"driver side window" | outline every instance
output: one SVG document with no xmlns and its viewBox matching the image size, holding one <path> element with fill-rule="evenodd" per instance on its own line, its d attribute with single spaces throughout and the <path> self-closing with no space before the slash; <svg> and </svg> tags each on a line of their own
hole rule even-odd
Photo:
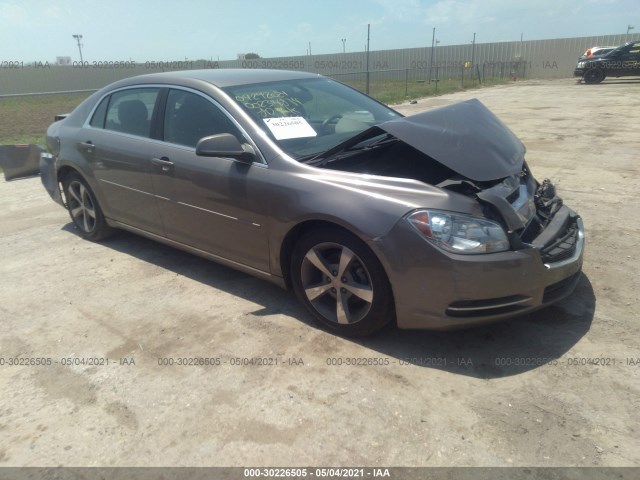
<svg viewBox="0 0 640 480">
<path fill-rule="evenodd" d="M 168 93 L 164 122 L 164 141 L 195 148 L 196 144 L 201 138 L 212 135 L 224 133 L 230 133 L 241 141 L 243 137 L 239 130 L 227 116 L 215 105 L 203 97 L 194 93 L 185 91 L 172 89 Z"/>
</svg>

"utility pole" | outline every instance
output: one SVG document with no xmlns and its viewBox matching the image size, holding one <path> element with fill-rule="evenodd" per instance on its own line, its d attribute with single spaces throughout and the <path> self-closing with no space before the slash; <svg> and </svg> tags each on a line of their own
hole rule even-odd
<svg viewBox="0 0 640 480">
<path fill-rule="evenodd" d="M 312 55 L 311 50 L 311 43 L 310 41 L 308 42 L 308 46 L 309 56 L 311 56 Z"/>
<path fill-rule="evenodd" d="M 436 29 L 434 26 L 432 36 L 432 42 L 430 54 L 429 73 L 428 71 L 429 79 L 429 83 L 431 83 L 432 73 L 433 58 L 435 42 L 435 35 Z"/>
<path fill-rule="evenodd" d="M 635 26 L 633 26 L 629 24 L 628 25 L 626 34 L 628 35 L 630 31 L 631 30 L 635 29 Z"/>
<path fill-rule="evenodd" d="M 346 43 L 347 39 L 345 38 L 343 38 L 341 39 L 343 48 L 343 53 L 347 52 L 346 51 Z"/>
<path fill-rule="evenodd" d="M 366 92 L 364 92 L 368 95 L 370 91 L 370 77 L 369 64 L 370 42 L 370 24 L 368 24 L 367 33 L 366 57 Z"/>
<path fill-rule="evenodd" d="M 79 51 L 81 63 L 81 65 L 84 65 L 83 60 L 82 52 L 82 48 L 81 39 L 84 37 L 80 34 L 73 34 L 72 37 L 76 39 Z"/>
<path fill-rule="evenodd" d="M 474 68 L 475 68 L 475 55 L 476 39 L 476 35 L 475 31 L 473 35 L 472 48 L 472 52 L 471 67 Z"/>
</svg>

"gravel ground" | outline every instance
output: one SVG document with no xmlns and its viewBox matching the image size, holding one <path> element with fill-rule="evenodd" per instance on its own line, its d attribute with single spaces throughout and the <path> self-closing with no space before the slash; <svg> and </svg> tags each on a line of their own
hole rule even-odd
<svg viewBox="0 0 640 480">
<path fill-rule="evenodd" d="M 588 235 L 583 275 L 575 294 L 554 306 L 522 318 L 467 331 L 447 333 L 400 331 L 391 326 L 374 338 L 354 341 L 340 338 L 317 329 L 291 294 L 260 280 L 124 232 L 100 245 L 81 240 L 74 232 L 67 213 L 49 199 L 37 178 L 0 183 L 0 321 L 0 466 L 271 466 L 452 466 L 639 466 L 640 355 L 638 337 L 640 211 L 638 204 L 640 134 L 640 81 L 610 80 L 595 86 L 577 85 L 573 80 L 529 81 L 424 100 L 397 108 L 407 114 L 477 96 L 527 144 L 527 159 L 537 178 L 551 177 L 564 201 L 583 215 Z M 193 357 L 212 359 L 209 366 L 165 366 L 158 363 Z M 41 360 L 51 365 L 8 365 L 16 357 Z M 272 365 L 242 364 L 258 356 Z M 374 365 L 346 366 L 351 358 Z"/>
</svg>

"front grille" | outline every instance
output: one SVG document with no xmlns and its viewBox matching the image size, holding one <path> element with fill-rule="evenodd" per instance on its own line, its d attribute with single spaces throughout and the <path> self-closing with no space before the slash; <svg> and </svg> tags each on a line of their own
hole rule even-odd
<svg viewBox="0 0 640 480">
<path fill-rule="evenodd" d="M 541 256 L 544 263 L 552 263 L 561 261 L 569 258 L 574 255 L 579 235 L 579 229 L 575 219 L 573 219 L 567 226 L 564 232 L 555 240 L 541 250 Z"/>
</svg>

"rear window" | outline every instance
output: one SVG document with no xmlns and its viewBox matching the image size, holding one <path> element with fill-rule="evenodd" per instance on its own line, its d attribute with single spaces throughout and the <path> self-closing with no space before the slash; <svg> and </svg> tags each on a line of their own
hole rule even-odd
<svg viewBox="0 0 640 480">
<path fill-rule="evenodd" d="M 141 88 L 139 89 L 130 89 L 114 93 L 109 97 L 108 106 L 105 106 L 106 114 L 102 124 L 105 129 L 149 138 L 151 129 L 151 120 L 159 90 L 158 88 Z M 98 108 L 90 125 L 94 126 L 94 119 L 97 127 L 102 119 L 98 115 L 103 107 L 103 104 L 107 105 L 106 98 Z"/>
</svg>

